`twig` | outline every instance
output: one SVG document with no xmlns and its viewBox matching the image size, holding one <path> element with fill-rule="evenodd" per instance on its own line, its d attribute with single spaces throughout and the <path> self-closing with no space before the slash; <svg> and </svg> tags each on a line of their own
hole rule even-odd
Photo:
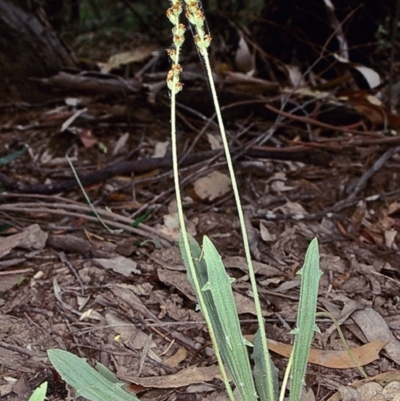
<svg viewBox="0 0 400 401">
<path fill-rule="evenodd" d="M 85 290 L 84 285 L 78 273 L 72 264 L 67 258 L 64 252 L 57 252 L 57 254 L 59 257 L 62 263 L 64 263 L 71 271 L 76 278 L 81 288 L 81 294 L 83 295 L 85 294 Z"/>
<path fill-rule="evenodd" d="M 306 124 L 310 124 L 337 131 L 352 133 L 362 135 L 370 135 L 375 136 L 381 133 L 378 131 L 370 131 L 370 132 L 351 129 L 351 127 L 341 126 L 336 126 L 319 121 L 311 118 L 298 116 L 285 112 L 274 107 L 266 103 L 265 107 L 269 110 L 293 120 L 302 122 Z"/>
<path fill-rule="evenodd" d="M 363 190 L 366 185 L 368 180 L 378 171 L 382 168 L 385 163 L 393 156 L 400 151 L 400 146 L 391 148 L 386 151 L 373 165 L 369 170 L 364 173 L 353 188 L 352 192 L 350 194 L 347 198 L 347 200 L 352 200 Z"/>
<path fill-rule="evenodd" d="M 19 346 L 6 343 L 7 342 L 0 341 L 0 347 L 2 347 L 9 350 L 23 354 L 30 357 L 35 357 L 44 358 L 47 356 L 46 353 L 33 351 L 27 349 Z"/>
<path fill-rule="evenodd" d="M 38 207 L 33 203 L 28 203 L 20 204 L 16 204 L 12 204 L 0 205 L 0 210 L 12 211 L 22 213 L 43 213 L 59 215 L 77 218 L 99 223 L 98 222 L 97 218 L 86 214 L 78 213 L 60 209 L 61 208 L 52 209 L 52 205 L 47 205 L 47 207 Z M 161 233 L 154 229 L 146 226 L 146 231 L 139 228 L 131 227 L 130 225 L 119 223 L 115 221 L 104 218 L 104 221 L 111 227 L 119 228 L 125 231 L 147 238 L 153 239 L 157 238 L 163 246 L 169 247 L 171 242 L 171 238 L 166 237 Z M 118 216 L 118 215 L 106 211 L 111 215 Z"/>
</svg>

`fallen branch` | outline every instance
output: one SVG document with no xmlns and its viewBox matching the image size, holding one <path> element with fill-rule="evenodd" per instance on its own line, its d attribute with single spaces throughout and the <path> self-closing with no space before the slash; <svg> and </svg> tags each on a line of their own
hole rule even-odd
<svg viewBox="0 0 400 401">
<path fill-rule="evenodd" d="M 75 92 L 85 94 L 111 94 L 138 93 L 142 86 L 139 81 L 131 79 L 127 80 L 120 77 L 109 74 L 82 73 L 78 74 L 74 74 L 63 72 L 59 72 L 58 74 L 48 78 L 32 78 L 32 80 L 44 86 L 56 88 L 60 90 Z"/>
<path fill-rule="evenodd" d="M 166 169 L 171 168 L 172 164 L 171 158 L 168 156 L 161 158 L 146 158 L 138 160 L 118 163 L 110 165 L 100 170 L 79 177 L 83 186 L 92 185 L 106 180 L 118 175 L 147 172 L 156 169 Z M 309 164 L 324 165 L 328 165 L 330 161 L 330 157 L 328 153 L 313 149 L 309 149 L 305 146 L 295 146 L 292 148 L 282 148 L 260 147 L 247 149 L 246 151 L 238 150 L 233 151 L 233 155 L 237 155 L 269 159 L 297 161 Z M 5 174 L 0 173 L 0 183 L 9 191 L 20 193 L 39 194 L 45 194 L 49 195 L 72 190 L 78 188 L 78 183 L 74 178 L 45 185 L 25 185 L 17 183 Z M 219 150 L 208 151 L 195 153 L 185 156 L 181 164 L 182 167 L 189 166 L 213 158 L 222 152 Z"/>
</svg>

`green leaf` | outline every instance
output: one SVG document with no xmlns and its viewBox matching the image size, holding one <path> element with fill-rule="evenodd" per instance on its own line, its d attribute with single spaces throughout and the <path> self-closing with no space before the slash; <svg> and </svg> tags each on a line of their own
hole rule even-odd
<svg viewBox="0 0 400 401">
<path fill-rule="evenodd" d="M 47 380 L 46 382 L 43 382 L 40 386 L 35 389 L 28 401 L 44 401 L 46 394 L 48 384 Z"/>
<path fill-rule="evenodd" d="M 52 349 L 47 351 L 49 359 L 62 378 L 77 391 L 77 396 L 82 396 L 92 401 L 140 401 L 134 394 L 130 393 L 122 388 L 123 383 L 119 382 L 115 382 L 105 377 L 90 366 L 88 364 L 85 359 L 80 358 L 66 351 L 56 349 Z"/>
<path fill-rule="evenodd" d="M 206 236 L 203 240 L 203 254 L 199 245 L 193 237 L 188 236 L 191 253 L 195 266 L 195 273 L 202 291 L 195 290 L 198 299 L 203 298 L 206 311 L 210 319 L 211 326 L 209 330 L 213 333 L 223 360 L 243 400 L 250 401 L 256 401 L 257 397 L 245 342 L 241 332 L 238 316 L 231 286 L 232 280 L 227 274 L 220 256 L 212 243 Z M 194 285 L 194 279 L 188 265 L 188 256 L 181 242 L 181 248 L 183 259 L 188 271 L 189 282 Z"/>
<path fill-rule="evenodd" d="M 119 382 L 118 378 L 114 375 L 114 373 L 101 363 L 100 362 L 96 362 L 96 368 L 97 370 L 104 378 L 113 383 L 119 383 Z"/>
<path fill-rule="evenodd" d="M 278 370 L 273 363 L 271 358 L 264 358 L 264 353 L 263 349 L 259 330 L 255 333 L 254 342 L 254 349 L 253 353 L 254 365 L 253 373 L 257 390 L 258 395 L 261 401 L 276 401 L 278 398 L 279 389 Z M 267 375 L 268 371 L 272 373 L 272 383 L 269 383 Z M 273 395 L 271 400 L 271 391 L 269 391 L 269 386 L 272 386 L 273 391 Z M 265 365 L 269 362 L 269 366 Z"/>
<path fill-rule="evenodd" d="M 190 282 L 196 293 L 198 299 L 203 296 L 202 292 L 197 290 L 194 284 L 194 280 L 192 272 L 189 267 L 189 258 L 192 258 L 194 262 L 195 270 L 196 277 L 198 278 L 199 282 L 201 288 L 206 284 L 208 280 L 206 264 L 204 259 L 202 257 L 202 252 L 200 247 L 196 240 L 192 236 L 188 235 L 188 239 L 190 248 L 191 255 L 187 255 L 185 248 L 183 244 L 183 239 L 180 235 L 180 247 L 184 264 L 187 270 L 189 282 Z"/>
<path fill-rule="evenodd" d="M 296 324 L 296 329 L 292 331 L 295 336 L 293 351 L 293 358 L 292 375 L 290 389 L 290 401 L 299 401 L 304 380 L 308 358 L 314 331 L 319 331 L 315 323 L 316 307 L 317 303 L 319 282 L 322 272 L 319 268 L 319 255 L 317 238 L 311 241 L 306 254 L 304 265 L 298 273 L 301 277 L 300 299 Z"/>
<path fill-rule="evenodd" d="M 10 163 L 14 160 L 16 159 L 26 152 L 29 148 L 28 146 L 25 147 L 11 154 L 4 157 L 0 158 L 0 166 L 6 165 Z"/>
<path fill-rule="evenodd" d="M 257 396 L 254 383 L 245 340 L 241 332 L 238 314 L 232 290 L 232 282 L 235 280 L 231 278 L 227 274 L 220 255 L 208 237 L 204 236 L 203 243 L 204 258 L 206 262 L 208 281 L 202 291 L 210 291 L 212 296 L 214 307 L 212 310 L 218 323 L 218 334 L 216 338 L 222 351 L 222 355 L 234 382 L 243 400 L 257 400 Z"/>
<path fill-rule="evenodd" d="M 199 245 L 195 239 L 186 233 L 186 237 L 189 245 L 189 255 L 184 244 L 184 236 L 181 232 L 180 241 L 180 246 L 184 263 L 187 270 L 189 280 L 195 291 L 199 304 L 200 309 L 205 318 L 218 362 L 226 389 L 230 400 L 235 401 L 235 397 L 231 388 L 230 382 L 228 378 L 224 363 L 226 359 L 226 347 L 224 342 L 221 350 L 217 337 L 223 338 L 222 329 L 213 299 L 210 291 L 201 291 L 208 281 L 207 268 L 203 254 Z"/>
</svg>

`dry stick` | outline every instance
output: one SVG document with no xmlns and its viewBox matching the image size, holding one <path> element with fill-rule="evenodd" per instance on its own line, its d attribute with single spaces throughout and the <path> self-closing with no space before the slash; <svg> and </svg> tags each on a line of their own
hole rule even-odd
<svg viewBox="0 0 400 401">
<path fill-rule="evenodd" d="M 81 183 L 85 186 L 101 182 L 120 174 L 127 174 L 133 172 L 147 172 L 154 169 L 161 168 L 170 168 L 172 165 L 171 157 L 166 156 L 162 158 L 149 158 L 112 164 L 102 169 L 80 177 Z M 0 181 L 10 190 L 23 193 L 32 193 L 53 194 L 78 188 L 78 183 L 74 178 L 47 185 L 42 185 L 28 186 L 24 185 L 19 187 L 14 181 L 4 174 L 0 174 Z M 214 156 L 218 151 L 206 151 L 189 155 L 183 163 L 183 165 L 190 165 L 204 160 Z"/>
<path fill-rule="evenodd" d="M 367 139 L 347 138 L 318 138 L 318 142 L 308 142 L 302 143 L 303 146 L 310 147 L 318 147 L 329 150 L 339 150 L 341 149 L 328 148 L 322 144 L 333 142 L 334 143 L 338 142 L 350 146 L 368 145 L 387 144 L 394 144 L 400 142 L 400 137 L 396 136 L 389 137 L 385 135 L 380 131 L 358 131 L 351 128 L 355 125 L 345 126 L 335 126 L 307 117 L 303 117 L 291 114 L 293 112 L 286 112 L 278 109 L 268 104 L 266 99 L 264 100 L 254 100 L 248 101 L 248 100 L 235 103 L 221 108 L 221 110 L 225 110 L 241 106 L 253 104 L 264 104 L 266 108 L 276 113 L 280 114 L 293 120 L 299 121 L 305 124 L 321 126 L 321 127 L 347 133 L 359 134 Z M 215 113 L 214 115 L 210 118 L 215 118 Z M 256 148 L 255 146 L 251 146 L 252 148 Z"/>
<path fill-rule="evenodd" d="M 58 209 L 53 209 L 46 207 L 35 207 L 35 204 L 28 204 L 23 207 L 17 204 L 7 205 L 0 205 L 0 211 L 3 210 L 24 213 L 45 213 L 78 218 L 83 219 L 98 223 L 97 218 L 79 213 L 76 213 Z M 114 227 L 122 229 L 127 232 L 133 233 L 149 239 L 158 239 L 161 245 L 168 248 L 171 244 L 171 239 L 169 238 L 164 239 L 162 234 L 155 230 L 149 233 L 143 230 L 103 218 L 103 219 L 110 227 Z M 26 208 L 31 208 L 30 210 Z"/>
<path fill-rule="evenodd" d="M 69 261 L 64 252 L 60 251 L 62 252 L 56 252 L 61 262 L 65 264 L 70 270 L 73 274 L 77 280 L 80 286 L 81 290 L 81 294 L 84 295 L 85 293 L 85 287 L 79 274 L 74 267 L 70 261 Z"/>
<path fill-rule="evenodd" d="M 30 357 L 35 357 L 44 358 L 46 357 L 46 353 L 42 352 L 31 351 L 31 350 L 15 345 L 9 344 L 5 342 L 1 341 L 0 342 L 0 347 L 16 352 L 17 352 Z"/>
<path fill-rule="evenodd" d="M 274 107 L 270 105 L 266 104 L 265 107 L 270 110 L 278 114 L 286 117 L 290 119 L 302 122 L 306 124 L 310 124 L 319 126 L 325 128 L 343 132 L 352 133 L 362 135 L 367 135 L 376 136 L 381 133 L 378 131 L 360 131 L 351 129 L 351 127 L 341 126 L 336 126 L 329 124 L 321 122 L 317 120 L 311 118 L 298 116 L 285 112 Z"/>
<path fill-rule="evenodd" d="M 6 204 L 0 205 L 0 210 L 7 210 L 12 211 L 14 207 L 24 208 L 28 211 L 32 213 L 36 212 L 36 209 L 42 207 L 53 208 L 57 210 L 65 209 L 75 211 L 87 213 L 91 213 L 91 209 L 89 206 L 82 204 L 75 204 L 48 202 L 41 202 L 35 203 L 27 202 L 23 202 L 15 203 L 10 204 Z M 96 209 L 99 215 L 113 221 L 119 222 L 128 226 L 131 226 L 133 220 L 128 217 L 116 214 L 110 211 L 100 209 Z M 155 229 L 144 224 L 141 224 L 141 232 L 147 231 L 150 234 L 157 234 L 157 231 Z"/>
<path fill-rule="evenodd" d="M 344 147 L 350 147 L 376 145 L 382 145 L 386 144 L 391 145 L 395 145 L 400 143 L 400 136 L 391 136 L 389 137 L 382 134 L 381 136 L 373 137 L 367 137 L 367 139 L 357 137 L 353 138 L 348 137 L 346 138 L 318 138 L 317 142 L 302 142 L 303 146 L 310 148 L 319 148 L 327 150 L 340 151 Z"/>
<path fill-rule="evenodd" d="M 81 183 L 85 186 L 92 185 L 109 179 L 117 175 L 135 172 L 147 172 L 154 169 L 161 168 L 170 168 L 172 164 L 170 156 L 161 158 L 149 158 L 127 162 L 123 162 L 110 165 L 102 169 L 80 177 Z M 46 185 L 20 185 L 5 174 L 0 173 L 0 182 L 5 186 L 7 190 L 28 194 L 55 194 L 76 189 L 79 185 L 75 179 L 69 179 L 52 184 Z M 259 157 L 281 160 L 287 160 L 287 156 L 291 160 L 301 161 L 307 163 L 314 163 L 319 165 L 327 159 L 308 157 L 304 160 L 304 155 L 299 153 L 297 159 L 288 155 L 288 150 L 283 149 L 265 148 L 265 152 L 261 155 L 259 151 L 256 157 Z M 215 157 L 221 153 L 221 149 L 190 154 L 181 159 L 180 166 L 189 166 Z M 234 154 L 243 152 L 242 148 L 232 152 Z M 243 153 L 251 157 L 251 149 Z M 316 152 L 309 152 L 310 155 Z"/>
<path fill-rule="evenodd" d="M 363 190 L 366 185 L 368 180 L 378 171 L 379 171 L 388 160 L 400 151 L 400 146 L 391 148 L 386 151 L 373 165 L 369 170 L 365 172 L 353 188 L 352 192 L 350 194 L 347 198 L 347 200 L 351 200 L 355 198 L 359 193 L 359 192 Z"/>
</svg>

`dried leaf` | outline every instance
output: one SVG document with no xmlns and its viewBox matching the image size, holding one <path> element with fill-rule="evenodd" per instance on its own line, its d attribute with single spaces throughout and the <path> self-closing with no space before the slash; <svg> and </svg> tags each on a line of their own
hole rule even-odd
<svg viewBox="0 0 400 401">
<path fill-rule="evenodd" d="M 361 65 L 357 65 L 353 64 L 352 67 L 362 74 L 364 78 L 367 82 L 369 86 L 371 89 L 377 87 L 381 84 L 381 80 L 379 74 L 375 71 L 370 68 Z"/>
<path fill-rule="evenodd" d="M 145 60 L 155 51 L 156 47 L 153 45 L 145 45 L 133 50 L 118 53 L 110 57 L 107 63 L 98 63 L 101 69 L 101 72 L 105 73 L 109 73 L 113 69 L 121 67 L 119 66 L 130 64 L 130 63 L 141 62 Z"/>
<path fill-rule="evenodd" d="M 260 221 L 260 234 L 263 241 L 268 242 L 273 242 L 276 240 L 276 236 L 275 234 L 271 234 L 267 226 L 267 222 L 263 221 Z"/>
<path fill-rule="evenodd" d="M 353 108 L 374 124 L 387 126 L 395 129 L 400 127 L 400 118 L 389 110 L 377 97 L 372 95 L 367 91 L 357 90 L 359 91 L 350 91 L 342 92 L 339 98 L 346 101 L 351 104 Z"/>
<path fill-rule="evenodd" d="M 110 259 L 96 258 L 92 259 L 102 267 L 106 269 L 110 269 L 117 273 L 124 275 L 125 277 L 129 277 L 132 273 L 136 274 L 140 274 L 141 272 L 137 267 L 137 263 L 131 259 L 123 256 L 117 256 Z"/>
<path fill-rule="evenodd" d="M 93 134 L 92 130 L 90 129 L 78 129 L 77 132 L 78 137 L 81 142 L 84 146 L 85 148 L 89 148 L 97 144 L 99 141 Z"/>
<path fill-rule="evenodd" d="M 126 146 L 126 144 L 129 138 L 129 132 L 127 132 L 120 136 L 115 145 L 113 150 L 112 155 L 115 156 L 121 153 Z"/>
<path fill-rule="evenodd" d="M 2 272 L 0 282 L 0 293 L 4 293 L 8 291 L 13 287 L 16 285 L 20 285 L 25 279 L 25 275 L 32 274 L 35 270 L 27 268 L 29 269 L 21 269 L 8 272 Z"/>
<path fill-rule="evenodd" d="M 253 261 L 253 266 L 255 273 L 263 275 L 269 277 L 274 276 L 278 276 L 282 274 L 282 271 L 268 264 L 260 262 Z M 231 257 L 227 257 L 222 260 L 226 268 L 237 268 L 241 270 L 246 273 L 248 272 L 248 268 L 246 260 L 244 257 L 236 256 Z"/>
<path fill-rule="evenodd" d="M 168 237 L 172 241 L 177 241 L 179 237 L 180 227 L 177 213 L 171 213 L 163 216 L 164 224 L 156 224 L 155 228 L 166 238 Z M 187 232 L 192 235 L 196 235 L 196 229 L 194 223 L 185 219 L 186 226 Z"/>
<path fill-rule="evenodd" d="M 42 249 L 45 245 L 47 240 L 48 234 L 41 230 L 40 226 L 38 224 L 34 224 L 29 226 L 19 233 L 4 238 L 0 238 L 0 258 L 10 253 L 13 248 L 18 247 L 23 248 L 29 250 L 36 249 L 34 250 Z"/>
<path fill-rule="evenodd" d="M 292 65 L 287 65 L 285 66 L 288 72 L 289 76 L 289 78 L 293 87 L 303 86 L 305 85 L 304 78 L 304 77 L 298 66 Z"/>
<path fill-rule="evenodd" d="M 221 149 L 222 147 L 222 145 L 221 140 L 219 134 L 218 136 L 210 133 L 208 133 L 207 136 L 208 142 L 210 143 L 211 147 L 212 150 Z"/>
<path fill-rule="evenodd" d="M 400 364 L 400 343 L 394 336 L 382 316 L 372 308 L 367 308 L 353 313 L 352 318 L 362 331 L 366 338 L 370 341 L 379 339 L 381 341 L 386 341 L 387 343 L 385 350 L 389 358 L 398 364 Z"/>
<path fill-rule="evenodd" d="M 148 388 L 175 388 L 182 387 L 197 383 L 211 381 L 217 378 L 221 378 L 219 367 L 216 365 L 206 367 L 202 367 L 192 366 L 177 373 L 172 375 L 149 377 L 142 378 L 127 376 L 120 378 L 124 380 Z"/>
<path fill-rule="evenodd" d="M 108 312 L 105 316 L 107 322 L 113 329 L 119 335 L 118 340 L 126 345 L 132 349 L 138 350 L 142 350 L 145 346 L 149 340 L 149 336 L 138 327 L 130 322 L 129 320 L 123 319 L 114 312 Z M 156 348 L 156 344 L 152 340 L 151 347 Z"/>
<path fill-rule="evenodd" d="M 308 362 L 314 364 L 330 368 L 342 369 L 355 368 L 356 366 L 346 351 L 328 351 L 313 349 L 311 349 Z M 360 347 L 351 349 L 352 354 L 356 361 L 362 366 L 366 365 L 378 359 L 380 350 L 389 343 L 378 339 L 370 343 L 364 345 Z M 275 341 L 271 339 L 268 339 L 268 347 L 274 352 L 285 357 L 289 357 L 292 351 L 292 345 L 290 345 Z M 253 341 L 254 335 L 249 336 L 245 336 L 249 341 Z"/>
<path fill-rule="evenodd" d="M 295 187 L 286 185 L 285 182 L 287 179 L 286 174 L 283 172 L 278 172 L 274 174 L 273 174 L 270 179 L 270 186 L 273 191 L 280 192 L 290 191 L 294 189 Z"/>
<path fill-rule="evenodd" d="M 163 142 L 158 142 L 156 143 L 154 153 L 152 157 L 156 158 L 160 158 L 165 156 L 167 152 L 170 141 L 167 141 Z"/>
<path fill-rule="evenodd" d="M 217 171 L 214 171 L 207 175 L 198 179 L 194 184 L 194 188 L 195 192 L 200 199 L 204 201 L 213 201 L 220 198 L 226 194 L 230 191 L 231 183 L 230 178 L 225 174 L 221 173 Z"/>
<path fill-rule="evenodd" d="M 238 47 L 235 56 L 235 65 L 238 70 L 249 75 L 253 75 L 255 70 L 255 62 L 254 57 L 251 53 L 250 49 L 242 34 L 239 31 L 240 38 L 238 43 Z"/>
<path fill-rule="evenodd" d="M 370 383 L 374 383 L 373 389 L 374 388 L 379 391 L 379 387 L 375 385 L 377 384 L 383 388 L 381 392 L 375 391 L 375 397 L 377 397 L 373 399 L 379 400 L 383 399 L 388 400 L 394 400 L 397 398 L 393 398 L 393 394 L 399 393 L 398 389 L 398 385 L 400 381 L 400 375 L 399 371 L 390 371 L 365 379 L 356 382 L 351 384 L 350 387 L 354 389 L 360 389 L 359 394 L 365 392 L 365 390 L 361 388 Z M 341 393 L 337 392 L 326 401 L 343 401 Z M 395 393 L 390 394 L 382 394 L 385 393 L 390 392 L 394 386 Z M 360 398 L 364 401 L 371 401 L 368 399 Z M 382 397 L 379 396 L 382 395 Z"/>
<path fill-rule="evenodd" d="M 181 362 L 185 360 L 188 355 L 188 352 L 185 348 L 181 347 L 180 346 L 176 353 L 167 359 L 163 361 L 163 364 L 170 367 L 177 367 Z"/>
</svg>

